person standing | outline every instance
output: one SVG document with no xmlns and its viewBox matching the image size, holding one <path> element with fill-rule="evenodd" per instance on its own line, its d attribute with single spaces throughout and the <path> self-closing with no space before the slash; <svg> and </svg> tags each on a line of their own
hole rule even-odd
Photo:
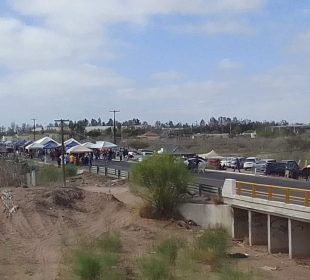
<svg viewBox="0 0 310 280">
<path fill-rule="evenodd" d="M 236 158 L 236 161 L 234 167 L 234 173 L 236 168 L 237 168 L 240 174 L 240 162 L 239 158 Z"/>
</svg>

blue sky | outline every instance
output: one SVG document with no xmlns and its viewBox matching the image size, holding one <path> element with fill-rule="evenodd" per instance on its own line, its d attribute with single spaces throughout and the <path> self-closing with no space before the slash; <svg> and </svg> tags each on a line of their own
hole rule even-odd
<svg viewBox="0 0 310 280">
<path fill-rule="evenodd" d="M 78 0 L 1 0 L 0 5 L 0 89 L 1 123 L 7 125 L 13 122 L 28 122 L 34 117 L 42 123 L 48 123 L 59 117 L 78 119 L 86 117 L 100 117 L 107 120 L 110 116 L 109 109 L 120 109 L 119 119 L 124 120 L 135 117 L 151 122 L 172 120 L 190 123 L 215 116 L 234 116 L 258 120 L 287 120 L 291 122 L 309 122 L 310 82 L 310 3 L 306 0 L 190 0 L 92 0 L 88 1 Z"/>
</svg>

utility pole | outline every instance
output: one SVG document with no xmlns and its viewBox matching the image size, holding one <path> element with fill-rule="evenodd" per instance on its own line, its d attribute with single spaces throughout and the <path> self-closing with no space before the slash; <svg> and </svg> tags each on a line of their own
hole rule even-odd
<svg viewBox="0 0 310 280">
<path fill-rule="evenodd" d="M 117 113 L 121 111 L 114 110 L 109 111 L 112 112 L 114 114 L 113 125 L 113 132 L 114 140 L 114 144 L 116 144 L 116 130 L 115 115 Z"/>
<path fill-rule="evenodd" d="M 36 119 L 34 118 L 30 120 L 33 120 L 34 123 L 33 128 L 33 140 L 35 143 L 36 129 Z"/>
<path fill-rule="evenodd" d="M 61 128 L 61 133 L 62 155 L 62 162 L 63 178 L 63 187 L 66 187 L 66 180 L 65 167 L 64 154 L 65 156 L 64 141 L 64 129 L 63 131 L 64 122 L 69 122 L 69 120 L 68 120 L 58 119 L 60 120 L 55 120 L 55 122 L 60 122 Z"/>
</svg>

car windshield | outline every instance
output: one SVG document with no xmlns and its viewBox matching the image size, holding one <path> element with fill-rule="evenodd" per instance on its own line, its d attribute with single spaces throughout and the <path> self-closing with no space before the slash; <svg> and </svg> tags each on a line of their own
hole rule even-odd
<svg viewBox="0 0 310 280">
<path fill-rule="evenodd" d="M 255 159 L 246 159 L 246 162 L 255 162 Z"/>
</svg>

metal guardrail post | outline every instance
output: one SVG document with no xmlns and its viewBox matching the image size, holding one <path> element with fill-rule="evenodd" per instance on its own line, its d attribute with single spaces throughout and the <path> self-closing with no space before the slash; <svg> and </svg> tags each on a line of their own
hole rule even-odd
<svg viewBox="0 0 310 280">
<path fill-rule="evenodd" d="M 287 205 L 290 201 L 290 189 L 286 189 L 285 196 L 285 203 L 287 203 Z"/>
<path fill-rule="evenodd" d="M 252 198 L 256 198 L 256 186 L 254 185 L 252 185 Z"/>
<path fill-rule="evenodd" d="M 117 172 L 117 176 L 119 180 L 121 176 L 121 170 L 118 169 Z"/>
<path fill-rule="evenodd" d="M 239 195 L 240 195 L 241 191 L 241 187 L 239 182 L 236 182 L 236 194 Z"/>
<path fill-rule="evenodd" d="M 97 174 L 99 174 L 100 168 L 101 167 L 97 166 Z"/>
<path fill-rule="evenodd" d="M 272 199 L 272 187 L 269 187 L 268 190 L 268 200 L 271 201 Z"/>
<path fill-rule="evenodd" d="M 106 168 L 105 166 L 104 172 L 105 176 L 107 176 L 108 170 L 107 166 Z"/>
<path fill-rule="evenodd" d="M 305 196 L 304 199 L 304 206 L 309 207 L 309 192 L 307 191 L 305 191 L 304 196 Z"/>
<path fill-rule="evenodd" d="M 200 184 L 198 186 L 199 196 L 202 196 L 202 188 Z"/>
</svg>

